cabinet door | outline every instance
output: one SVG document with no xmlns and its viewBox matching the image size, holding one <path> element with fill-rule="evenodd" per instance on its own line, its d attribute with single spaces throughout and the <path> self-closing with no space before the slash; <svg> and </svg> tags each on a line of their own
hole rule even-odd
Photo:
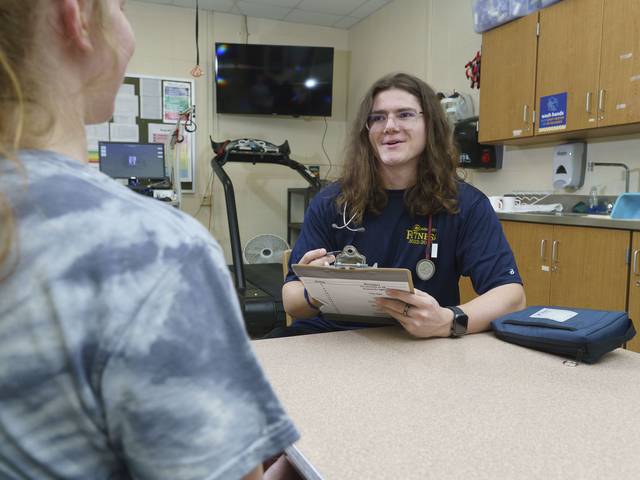
<svg viewBox="0 0 640 480">
<path fill-rule="evenodd" d="M 539 115 L 542 97 L 566 93 L 566 131 L 576 130 L 595 127 L 597 119 L 597 100 L 602 19 L 603 0 L 565 0 L 540 11 L 540 32 L 537 61 L 536 106 Z M 540 122 L 536 123 L 536 134 L 557 133 L 558 130 L 539 132 Z"/>
<path fill-rule="evenodd" d="M 629 289 L 628 312 L 630 317 L 634 323 L 637 333 L 635 337 L 631 341 L 627 342 L 627 349 L 632 350 L 636 352 L 640 352 L 640 232 L 633 232 L 632 237 L 632 257 L 631 270 L 629 280 Z"/>
<path fill-rule="evenodd" d="M 504 232 L 514 254 L 519 272 L 523 280 L 527 305 L 548 305 L 550 296 L 550 285 L 551 275 L 550 268 L 551 242 L 553 229 L 552 225 L 504 221 L 502 223 Z"/>
<path fill-rule="evenodd" d="M 640 118 L 640 2 L 636 0 L 605 0 L 600 75 L 599 97 L 602 96 L 602 109 L 599 113 L 598 126 L 605 126 L 639 122 Z"/>
<path fill-rule="evenodd" d="M 552 249 L 553 253 L 550 305 L 589 308 L 608 310 L 625 310 L 628 272 L 628 259 L 630 236 L 629 231 L 554 225 Z"/>
<path fill-rule="evenodd" d="M 535 68 L 537 41 L 536 32 L 537 14 L 532 14 L 525 17 L 506 24 L 483 34 L 480 101 L 479 141 L 484 143 L 516 137 L 533 136 L 532 120 L 535 89 Z"/>
</svg>

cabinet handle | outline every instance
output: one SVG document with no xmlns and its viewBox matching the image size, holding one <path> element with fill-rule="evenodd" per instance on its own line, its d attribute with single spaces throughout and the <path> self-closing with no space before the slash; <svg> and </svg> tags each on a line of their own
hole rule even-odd
<svg viewBox="0 0 640 480">
<path fill-rule="evenodd" d="M 604 89 L 600 89 L 599 93 L 598 106 L 598 110 L 602 113 L 604 113 L 604 105 L 605 91 Z M 605 115 L 603 115 L 599 118 L 603 119 Z"/>
<path fill-rule="evenodd" d="M 591 92 L 587 92 L 586 95 L 586 104 L 585 109 L 587 113 L 590 113 L 591 107 Z"/>
<path fill-rule="evenodd" d="M 546 247 L 546 239 L 542 239 L 540 243 L 540 258 L 542 263 L 544 263 L 544 259 Z"/>
<path fill-rule="evenodd" d="M 552 259 L 551 257 L 552 265 L 553 269 L 556 270 L 557 269 L 557 265 L 558 249 L 559 241 L 554 240 L 552 243 Z"/>
<path fill-rule="evenodd" d="M 632 273 L 637 276 L 638 274 L 637 266 L 638 266 L 637 262 L 638 258 L 639 250 L 635 249 L 633 252 L 633 269 Z"/>
<path fill-rule="evenodd" d="M 523 123 L 526 124 L 528 123 L 528 105 L 525 104 L 523 108 Z"/>
</svg>

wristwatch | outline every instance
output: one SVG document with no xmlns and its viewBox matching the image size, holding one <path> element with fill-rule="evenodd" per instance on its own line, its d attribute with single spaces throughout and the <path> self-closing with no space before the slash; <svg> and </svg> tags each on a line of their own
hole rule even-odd
<svg viewBox="0 0 640 480">
<path fill-rule="evenodd" d="M 468 317 L 459 307 L 455 306 L 450 306 L 446 307 L 451 310 L 454 315 L 450 331 L 450 337 L 459 337 L 464 335 L 467 333 L 468 321 Z"/>
</svg>

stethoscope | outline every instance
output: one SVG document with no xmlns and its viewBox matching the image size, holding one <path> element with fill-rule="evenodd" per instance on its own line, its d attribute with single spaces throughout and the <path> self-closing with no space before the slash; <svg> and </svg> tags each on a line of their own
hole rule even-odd
<svg viewBox="0 0 640 480">
<path fill-rule="evenodd" d="M 432 215 L 429 215 L 428 223 L 428 227 L 426 248 L 425 257 L 417 262 L 416 267 L 416 274 L 421 280 L 426 281 L 432 278 L 435 273 L 436 269 L 435 263 L 432 259 L 432 248 L 434 253 L 433 258 L 437 257 L 437 245 L 432 243 Z"/>
<path fill-rule="evenodd" d="M 349 226 L 358 213 L 354 213 L 348 221 L 346 219 L 347 203 L 345 202 L 342 215 L 343 219 L 343 225 L 339 226 L 335 223 L 331 224 L 332 228 L 339 230 L 344 229 L 354 232 L 365 232 L 365 227 L 352 228 Z"/>
<path fill-rule="evenodd" d="M 432 215 L 429 215 L 428 222 L 428 227 L 425 257 L 417 262 L 415 269 L 417 275 L 421 280 L 426 281 L 432 278 L 435 273 L 436 269 L 435 263 L 432 259 L 432 249 L 433 251 L 433 258 L 437 257 L 437 246 L 432 242 L 433 220 Z M 345 203 L 342 214 L 343 220 L 343 225 L 340 226 L 335 223 L 331 224 L 332 228 L 339 230 L 344 229 L 354 232 L 364 232 L 366 228 L 362 227 L 354 228 L 350 227 L 351 222 L 355 219 L 356 214 L 353 214 L 349 220 L 346 219 L 347 204 Z"/>
</svg>

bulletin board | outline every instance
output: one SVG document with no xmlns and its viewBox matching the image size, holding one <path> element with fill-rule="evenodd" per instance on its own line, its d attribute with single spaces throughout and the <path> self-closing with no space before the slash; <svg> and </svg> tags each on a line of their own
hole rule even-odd
<svg viewBox="0 0 640 480">
<path fill-rule="evenodd" d="M 170 138 L 175 129 L 180 113 L 195 104 L 195 88 L 194 81 L 190 79 L 169 78 L 143 75 L 127 74 L 117 94 L 114 113 L 110 121 L 102 124 L 86 126 L 90 163 L 98 167 L 98 141 L 117 141 L 137 143 L 164 143 L 167 176 L 171 171 L 171 166 L 175 164 L 176 154 L 179 158 L 179 175 L 182 192 L 194 192 L 196 138 L 194 133 L 184 131 L 184 140 L 173 148 L 170 145 Z"/>
</svg>

